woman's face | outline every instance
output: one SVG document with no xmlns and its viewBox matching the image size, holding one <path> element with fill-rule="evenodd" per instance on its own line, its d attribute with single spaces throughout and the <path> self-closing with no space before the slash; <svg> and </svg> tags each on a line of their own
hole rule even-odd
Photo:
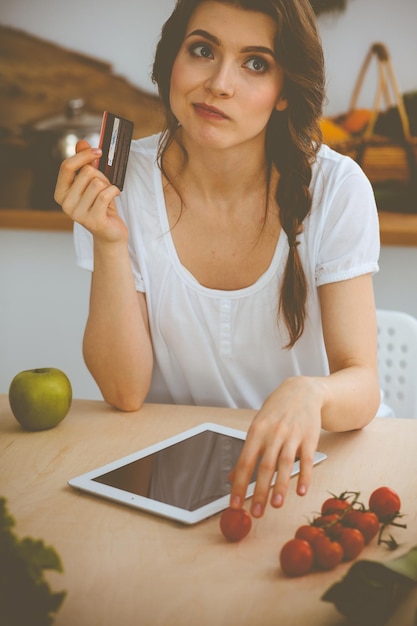
<svg viewBox="0 0 417 626">
<path fill-rule="evenodd" d="M 184 40 L 173 65 L 170 87 L 170 104 L 173 113 L 181 125 L 185 137 L 203 147 L 225 149 L 256 141 L 264 143 L 266 126 L 273 110 L 284 110 L 288 104 L 282 94 L 284 78 L 282 69 L 277 62 L 274 52 L 274 39 L 277 26 L 272 18 L 260 12 L 245 10 L 213 0 L 206 0 L 196 8 L 188 23 Z"/>
</svg>

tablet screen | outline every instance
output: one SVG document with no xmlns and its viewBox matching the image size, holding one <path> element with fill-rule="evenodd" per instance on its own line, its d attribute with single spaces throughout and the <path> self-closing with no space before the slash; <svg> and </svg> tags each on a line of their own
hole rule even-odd
<svg viewBox="0 0 417 626">
<path fill-rule="evenodd" d="M 236 464 L 244 444 L 246 436 L 246 432 L 212 423 L 204 423 L 88 472 L 67 481 L 69 485 L 91 494 L 188 524 L 196 523 L 226 508 L 229 504 L 231 485 L 229 481 L 229 474 Z M 248 487 L 246 497 L 254 494 L 257 468 L 255 468 Z M 315 452 L 314 464 L 326 458 L 324 454 Z M 300 471 L 299 461 L 294 461 L 292 476 Z"/>
<path fill-rule="evenodd" d="M 193 511 L 222 497 L 230 494 L 231 486 L 228 476 L 238 460 L 244 441 L 231 436 L 207 430 L 106 473 L 93 479 L 97 482 L 186 510 Z"/>
</svg>

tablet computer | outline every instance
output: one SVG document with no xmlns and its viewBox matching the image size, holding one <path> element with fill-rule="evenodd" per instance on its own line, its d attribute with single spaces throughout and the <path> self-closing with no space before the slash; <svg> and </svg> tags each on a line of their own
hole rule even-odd
<svg viewBox="0 0 417 626">
<path fill-rule="evenodd" d="M 85 492 L 187 524 L 193 524 L 217 513 L 228 507 L 231 488 L 228 476 L 238 459 L 246 437 L 246 432 L 212 423 L 204 423 L 141 450 L 69 480 L 69 485 Z M 247 491 L 247 497 L 253 495 L 256 477 L 256 468 Z M 315 464 L 326 458 L 325 454 L 316 451 Z M 295 460 L 292 475 L 299 473 L 299 462 Z"/>
</svg>

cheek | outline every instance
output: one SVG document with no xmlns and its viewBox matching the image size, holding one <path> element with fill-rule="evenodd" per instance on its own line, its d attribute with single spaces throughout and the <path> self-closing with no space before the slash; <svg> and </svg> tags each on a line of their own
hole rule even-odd
<svg viewBox="0 0 417 626">
<path fill-rule="evenodd" d="M 251 89 L 249 92 L 250 95 L 248 99 L 249 101 L 248 106 L 252 111 L 256 111 L 258 116 L 269 117 L 277 105 L 280 95 L 275 86 L 271 87 L 265 87 L 262 89 Z"/>
<path fill-rule="evenodd" d="M 178 106 L 184 99 L 188 92 L 192 90 L 193 86 L 193 78 L 192 73 L 188 67 L 185 67 L 183 63 L 175 61 L 172 70 L 170 82 L 170 103 L 172 108 L 173 104 Z"/>
</svg>

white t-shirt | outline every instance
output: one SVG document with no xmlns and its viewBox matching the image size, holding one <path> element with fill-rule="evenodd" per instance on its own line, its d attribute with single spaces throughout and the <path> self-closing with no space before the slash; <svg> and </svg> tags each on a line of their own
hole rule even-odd
<svg viewBox="0 0 417 626">
<path fill-rule="evenodd" d="M 289 338 L 282 322 L 277 323 L 278 294 L 288 252 L 286 233 L 281 232 L 271 264 L 264 274 L 250 287 L 231 291 L 210 289 L 201 285 L 179 261 L 170 232 L 164 199 L 161 173 L 156 162 L 158 135 L 133 141 L 123 191 L 117 200 L 119 211 L 129 230 L 129 251 L 137 290 L 146 294 L 155 360 L 152 385 L 147 401 L 155 402 L 258 409 L 270 393 L 286 378 L 293 375 L 327 375 L 329 371 L 323 338 L 317 286 L 348 279 L 378 270 L 379 245 L 379 225 L 372 187 L 360 168 L 354 161 L 323 146 L 314 165 L 311 186 L 313 201 L 311 213 L 305 220 L 298 248 L 308 283 L 307 318 L 304 333 L 291 350 L 283 349 Z M 75 223 L 74 237 L 78 265 L 93 271 L 92 235 Z"/>
</svg>

